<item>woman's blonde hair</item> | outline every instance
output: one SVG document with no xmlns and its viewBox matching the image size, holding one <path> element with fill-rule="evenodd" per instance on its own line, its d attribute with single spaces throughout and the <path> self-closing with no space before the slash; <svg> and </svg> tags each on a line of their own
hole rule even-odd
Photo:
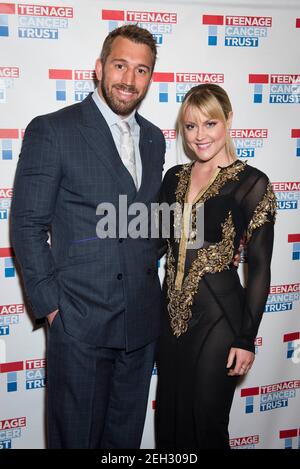
<svg viewBox="0 0 300 469">
<path fill-rule="evenodd" d="M 223 122 L 225 128 L 228 124 L 227 122 L 230 117 L 232 112 L 232 106 L 226 91 L 218 85 L 212 84 L 202 84 L 191 88 L 185 96 L 178 114 L 176 128 L 182 139 L 184 151 L 187 155 L 191 155 L 191 150 L 188 146 L 185 138 L 184 125 L 185 116 L 188 108 L 197 115 L 198 110 L 210 119 L 217 119 Z M 228 129 L 226 140 L 226 151 L 231 161 L 233 161 L 237 159 L 235 148 Z"/>
</svg>

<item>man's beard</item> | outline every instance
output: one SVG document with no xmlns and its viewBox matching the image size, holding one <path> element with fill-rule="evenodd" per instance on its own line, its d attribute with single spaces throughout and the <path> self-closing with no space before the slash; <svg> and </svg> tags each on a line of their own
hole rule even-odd
<svg viewBox="0 0 300 469">
<path fill-rule="evenodd" d="M 138 98 L 134 100 L 129 102 L 118 99 L 113 94 L 109 92 L 108 87 L 105 86 L 105 76 L 103 75 L 101 82 L 101 88 L 102 94 L 106 102 L 113 112 L 121 116 L 126 116 L 130 114 L 138 105 L 143 99 L 146 93 L 146 92 Z M 117 84 L 112 86 L 112 88 L 116 87 L 117 88 L 125 91 L 132 92 L 137 92 L 135 87 L 125 85 Z"/>
</svg>

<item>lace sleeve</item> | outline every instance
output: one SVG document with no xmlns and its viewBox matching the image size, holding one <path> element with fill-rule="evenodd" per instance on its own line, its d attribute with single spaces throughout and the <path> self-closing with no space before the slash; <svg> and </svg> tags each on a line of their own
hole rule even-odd
<svg viewBox="0 0 300 469">
<path fill-rule="evenodd" d="M 276 212 L 276 199 L 271 184 L 266 176 L 259 177 L 245 196 L 242 205 L 245 219 L 247 223 L 246 237 L 247 243 L 248 265 L 248 281 L 246 290 L 243 320 L 241 330 L 239 335 L 235 340 L 232 346 L 248 350 L 254 352 L 254 341 L 261 321 L 270 287 L 270 267 L 273 249 L 274 227 Z"/>
</svg>

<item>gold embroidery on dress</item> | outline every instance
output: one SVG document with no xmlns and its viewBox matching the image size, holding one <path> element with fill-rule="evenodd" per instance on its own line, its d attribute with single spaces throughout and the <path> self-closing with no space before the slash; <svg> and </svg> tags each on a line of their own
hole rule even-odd
<svg viewBox="0 0 300 469">
<path fill-rule="evenodd" d="M 192 241 L 187 238 L 188 228 L 184 223 L 182 227 L 178 224 L 183 222 L 182 217 L 182 212 L 186 215 L 185 220 L 187 219 L 187 215 L 189 215 L 185 206 L 186 201 L 186 197 L 188 193 L 191 179 L 191 172 L 194 163 L 190 163 L 182 166 L 181 170 L 177 175 L 179 179 L 175 194 L 177 203 L 174 215 L 174 226 L 175 232 L 182 233 L 180 240 L 176 239 L 175 241 L 180 242 L 176 276 L 175 281 L 175 288 L 180 291 L 182 284 L 184 275 L 186 255 L 187 243 Z M 222 187 L 230 180 L 238 180 L 238 174 L 245 169 L 246 164 L 238 160 L 226 168 L 219 168 L 209 181 L 205 188 L 200 191 L 194 200 L 191 211 L 191 235 L 196 239 L 197 235 L 196 224 L 197 208 L 200 203 L 204 204 L 208 199 L 217 195 Z"/>
<path fill-rule="evenodd" d="M 181 230 L 181 235 L 179 248 L 179 252 L 177 266 L 177 273 L 175 281 L 175 288 L 180 290 L 182 283 L 184 275 L 186 252 L 188 243 L 195 242 L 197 235 L 196 219 L 197 213 L 197 208 L 203 203 L 200 202 L 202 195 L 206 193 L 206 192 L 216 179 L 220 171 L 220 168 L 218 168 L 207 183 L 199 192 L 192 203 L 187 202 L 188 195 L 190 188 L 191 178 L 191 174 L 189 180 L 189 181 L 184 200 L 183 210 L 183 214 Z M 177 202 L 177 207 L 182 205 Z M 192 231 L 189 230 L 192 225 Z"/>
<path fill-rule="evenodd" d="M 266 192 L 263 197 L 257 206 L 249 223 L 246 234 L 246 242 L 249 241 L 255 229 L 261 227 L 265 223 L 270 221 L 269 216 L 274 216 L 274 220 L 275 222 L 277 204 L 276 197 L 273 190 L 271 183 L 269 182 L 267 186 Z"/>
<path fill-rule="evenodd" d="M 234 243 L 235 231 L 231 211 L 222 225 L 222 241 L 211 245 L 207 248 L 199 248 L 196 259 L 192 263 L 188 274 L 183 282 L 181 290 L 175 290 L 175 261 L 170 242 L 168 240 L 167 267 L 167 278 L 168 296 L 169 300 L 168 309 L 173 334 L 178 337 L 187 331 L 189 321 L 192 315 L 191 310 L 194 296 L 197 292 L 199 283 L 202 277 L 207 273 L 214 273 L 222 271 L 231 264 L 234 251 Z"/>
</svg>

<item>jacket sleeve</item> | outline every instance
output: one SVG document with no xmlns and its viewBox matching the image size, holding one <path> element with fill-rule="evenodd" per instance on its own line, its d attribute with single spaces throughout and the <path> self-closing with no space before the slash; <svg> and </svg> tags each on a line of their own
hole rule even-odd
<svg viewBox="0 0 300 469">
<path fill-rule="evenodd" d="M 276 213 L 276 199 L 271 184 L 266 176 L 262 175 L 256 181 L 252 188 L 246 195 L 243 201 L 243 209 L 244 215 L 247 225 L 246 237 L 248 264 L 248 280 L 247 284 L 242 325 L 239 335 L 231 346 L 255 352 L 254 343 L 262 317 L 269 291 L 270 283 L 270 267 L 273 247 L 274 229 L 274 225 Z"/>
<path fill-rule="evenodd" d="M 12 243 L 23 277 L 26 292 L 33 312 L 36 318 L 41 318 L 58 308 L 58 286 L 55 276 L 55 267 L 52 256 L 49 241 L 49 231 L 55 210 L 55 205 L 61 177 L 61 168 L 56 135 L 45 117 L 37 117 L 27 127 L 16 172 L 11 211 L 11 235 Z"/>
<path fill-rule="evenodd" d="M 158 257 L 159 259 L 165 255 L 167 251 L 167 240 L 170 236 L 170 228 L 169 224 L 170 220 L 169 209 L 166 210 L 167 214 L 166 219 L 164 219 L 164 206 L 169 205 L 168 200 L 168 196 L 167 196 L 169 180 L 170 170 L 165 174 L 160 188 L 159 197 L 159 209 L 158 218 L 159 228 L 158 251 Z M 167 226 L 163 225 L 167 222 Z"/>
</svg>

